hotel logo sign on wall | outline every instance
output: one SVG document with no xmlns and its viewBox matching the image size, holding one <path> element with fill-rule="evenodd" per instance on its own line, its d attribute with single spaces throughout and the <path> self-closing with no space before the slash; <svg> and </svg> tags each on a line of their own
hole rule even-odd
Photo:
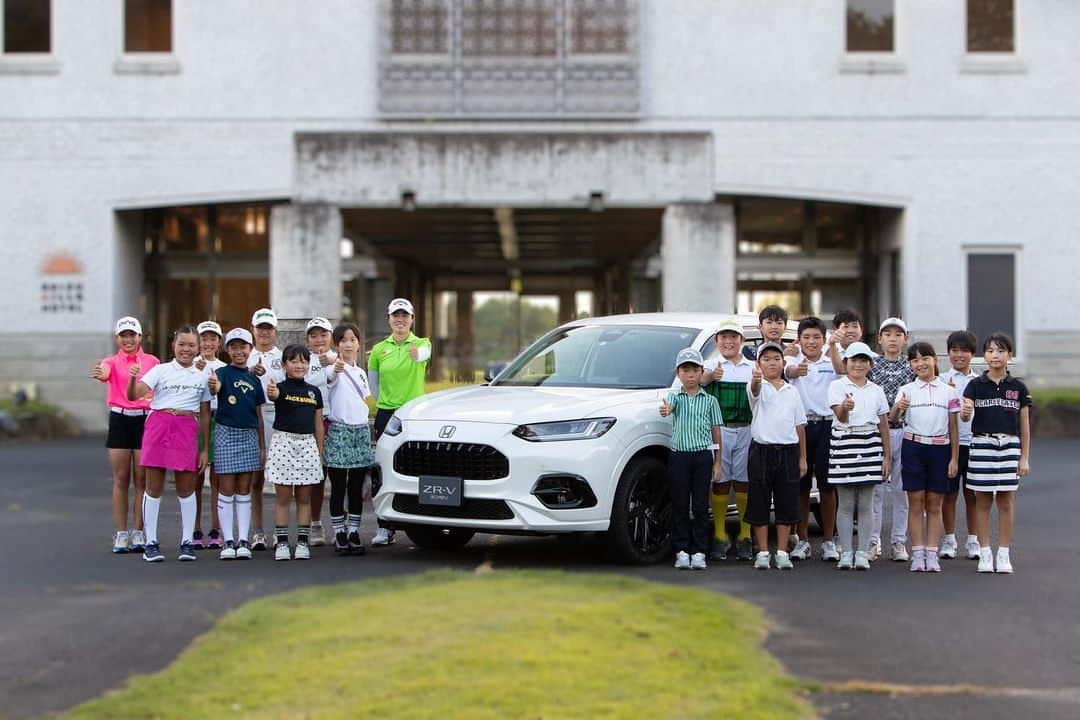
<svg viewBox="0 0 1080 720">
<path fill-rule="evenodd" d="M 61 314 L 83 314 L 85 293 L 83 265 L 75 255 L 65 251 L 61 251 L 47 256 L 41 266 L 40 297 L 41 313 L 52 315 Z"/>
</svg>

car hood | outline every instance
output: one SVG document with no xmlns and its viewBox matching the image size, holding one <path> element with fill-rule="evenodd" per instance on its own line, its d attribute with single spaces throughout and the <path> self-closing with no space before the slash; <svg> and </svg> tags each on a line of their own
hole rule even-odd
<svg viewBox="0 0 1080 720">
<path fill-rule="evenodd" d="M 658 389 L 639 390 L 563 387 L 546 388 L 542 387 L 477 386 L 438 392 L 411 401 L 396 413 L 404 420 L 493 423 L 513 425 L 600 416 L 611 413 L 617 406 L 652 401 L 659 402 Z"/>
</svg>

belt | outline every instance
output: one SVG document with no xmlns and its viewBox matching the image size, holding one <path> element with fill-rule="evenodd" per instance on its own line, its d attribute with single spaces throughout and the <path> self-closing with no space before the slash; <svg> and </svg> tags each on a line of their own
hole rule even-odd
<svg viewBox="0 0 1080 720">
<path fill-rule="evenodd" d="M 819 415 L 808 413 L 807 412 L 806 416 L 808 423 L 823 422 L 831 422 L 833 416 L 829 415 Z"/>
<path fill-rule="evenodd" d="M 904 439 L 911 440 L 918 443 L 928 445 L 949 445 L 949 436 L 930 436 L 920 435 L 909 432 L 904 432 Z"/>
<path fill-rule="evenodd" d="M 736 429 L 745 427 L 749 427 L 751 423 L 747 422 L 730 422 L 723 425 L 724 428 L 732 429 Z"/>
<path fill-rule="evenodd" d="M 173 409 L 154 409 L 153 412 L 169 414 L 178 417 L 195 417 L 199 414 L 193 411 L 185 410 Z"/>
<path fill-rule="evenodd" d="M 895 422 L 889 421 L 887 426 L 891 429 L 902 429 L 904 426 L 902 422 Z"/>
<path fill-rule="evenodd" d="M 144 416 L 148 414 L 150 410 L 144 409 L 134 409 L 114 407 L 110 406 L 109 411 L 116 414 L 135 417 Z"/>
</svg>

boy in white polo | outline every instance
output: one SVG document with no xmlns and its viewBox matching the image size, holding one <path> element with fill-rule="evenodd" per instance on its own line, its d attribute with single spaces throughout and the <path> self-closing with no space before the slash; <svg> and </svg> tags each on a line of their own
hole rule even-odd
<svg viewBox="0 0 1080 720">
<path fill-rule="evenodd" d="M 271 379 L 278 383 L 284 382 L 285 378 L 282 362 L 282 351 L 275 346 L 278 322 L 275 312 L 269 308 L 260 308 L 253 313 L 251 323 L 256 344 L 248 359 L 248 366 L 261 381 L 265 395 Z M 251 541 L 252 550 L 265 550 L 267 546 L 266 535 L 262 528 L 262 498 L 264 483 L 264 472 L 260 470 L 254 474 L 250 498 L 236 495 L 236 502 L 243 503 L 250 500 L 252 508 L 251 514 L 253 531 Z M 276 416 L 274 403 L 268 402 L 260 405 L 263 416 L 263 426 L 265 447 L 269 449 L 274 421 Z"/>
<path fill-rule="evenodd" d="M 789 570 L 793 567 L 787 550 L 791 526 L 799 522 L 799 478 L 806 473 L 806 416 L 798 391 L 782 378 L 785 361 L 782 347 L 775 343 L 765 343 L 758 347 L 757 364 L 747 391 L 753 414 L 751 429 L 752 438 L 748 459 L 749 496 L 745 519 L 752 527 L 758 552 L 754 564 L 755 569 L 769 569 L 768 531 L 770 520 L 770 507 L 774 508 L 777 532 L 776 568 Z"/>
</svg>

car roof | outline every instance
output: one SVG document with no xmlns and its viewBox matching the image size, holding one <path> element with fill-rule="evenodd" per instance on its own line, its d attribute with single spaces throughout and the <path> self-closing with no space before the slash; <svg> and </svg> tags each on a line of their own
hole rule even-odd
<svg viewBox="0 0 1080 720">
<path fill-rule="evenodd" d="M 760 339 L 760 334 L 757 328 L 759 323 L 757 313 L 659 312 L 653 313 L 625 314 L 584 318 L 567 323 L 563 327 L 594 325 L 625 325 L 689 327 L 715 334 L 722 321 L 735 317 L 746 333 L 746 339 Z M 793 338 L 798 325 L 798 321 L 788 320 L 785 336 Z"/>
</svg>

